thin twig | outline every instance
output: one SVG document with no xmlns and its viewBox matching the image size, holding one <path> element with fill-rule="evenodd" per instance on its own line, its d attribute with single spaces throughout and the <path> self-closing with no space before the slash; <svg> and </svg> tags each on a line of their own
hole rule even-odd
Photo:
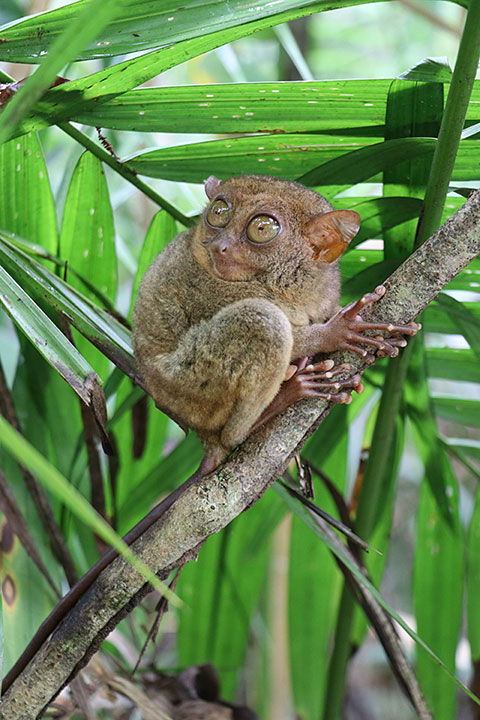
<svg viewBox="0 0 480 720">
<path fill-rule="evenodd" d="M 40 519 L 50 541 L 53 552 L 63 568 L 68 581 L 71 586 L 75 584 L 78 578 L 74 563 L 64 537 L 56 521 L 44 490 L 31 472 L 20 466 L 21 472 L 27 489 L 31 497 Z M 1 362 L 0 363 L 0 413 L 18 432 L 22 432 L 11 394 L 6 381 Z"/>
</svg>

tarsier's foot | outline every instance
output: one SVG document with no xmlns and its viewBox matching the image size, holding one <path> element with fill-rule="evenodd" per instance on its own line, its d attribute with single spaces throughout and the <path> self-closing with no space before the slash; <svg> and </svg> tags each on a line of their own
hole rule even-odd
<svg viewBox="0 0 480 720">
<path fill-rule="evenodd" d="M 337 376 L 350 372 L 351 366 L 347 363 L 335 366 L 334 361 L 330 359 L 312 364 L 310 357 L 299 358 L 297 365 L 290 365 L 287 372 L 286 377 L 274 402 L 282 403 L 284 408 L 302 398 L 309 397 L 321 398 L 331 402 L 349 404 L 352 400 L 351 391 L 355 390 L 358 394 L 363 391 L 363 385 L 361 381 L 361 375 L 357 373 L 345 379 L 335 380 Z M 350 388 L 343 392 L 342 388 Z"/>
<path fill-rule="evenodd" d="M 351 372 L 351 366 L 347 363 L 335 366 L 334 361 L 330 359 L 312 364 L 312 358 L 304 357 L 288 367 L 284 381 L 274 399 L 254 424 L 250 430 L 256 429 L 297 401 L 303 398 L 310 397 L 321 398 L 331 402 L 349 404 L 352 400 L 351 393 L 354 389 L 358 394 L 363 391 L 360 372 L 342 380 L 334 380 L 337 376 Z M 349 388 L 344 392 L 342 388 Z"/>
<path fill-rule="evenodd" d="M 412 322 L 406 325 L 398 325 L 390 323 L 373 323 L 365 322 L 359 314 L 365 307 L 379 300 L 387 290 L 381 285 L 376 288 L 375 292 L 364 295 L 361 299 L 341 309 L 327 324 L 330 331 L 334 333 L 338 342 L 338 348 L 352 351 L 362 356 L 364 360 L 370 363 L 374 362 L 375 357 L 362 346 L 369 345 L 381 358 L 386 356 L 393 357 L 398 355 L 399 347 L 403 347 L 407 344 L 405 338 L 395 336 L 402 335 L 414 336 L 422 326 L 418 323 Z M 371 336 L 360 334 L 366 331 L 374 330 L 387 334 L 387 338 L 382 335 Z"/>
</svg>

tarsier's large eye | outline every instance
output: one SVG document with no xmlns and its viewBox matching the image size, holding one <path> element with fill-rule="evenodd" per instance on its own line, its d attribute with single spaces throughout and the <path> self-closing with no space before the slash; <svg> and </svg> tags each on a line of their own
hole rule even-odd
<svg viewBox="0 0 480 720">
<path fill-rule="evenodd" d="M 231 211 L 228 205 L 224 200 L 218 199 L 213 202 L 210 207 L 207 214 L 207 221 L 211 226 L 221 228 L 225 227 L 229 222 Z"/>
<path fill-rule="evenodd" d="M 247 236 L 250 241 L 256 244 L 264 244 L 274 239 L 280 230 L 280 224 L 273 217 L 266 215 L 258 215 L 250 221 L 247 227 Z"/>
</svg>

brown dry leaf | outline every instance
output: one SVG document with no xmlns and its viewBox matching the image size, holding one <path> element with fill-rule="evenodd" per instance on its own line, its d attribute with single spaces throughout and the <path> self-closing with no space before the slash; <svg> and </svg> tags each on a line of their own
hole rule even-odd
<svg viewBox="0 0 480 720">
<path fill-rule="evenodd" d="M 174 720 L 233 720 L 233 711 L 229 708 L 216 703 L 212 703 L 201 700 L 190 700 L 184 702 L 175 708 Z"/>
<path fill-rule="evenodd" d="M 171 703 L 163 697 L 157 695 L 155 700 L 150 699 L 146 693 L 139 687 L 129 680 L 120 676 L 112 676 L 106 681 L 110 689 L 122 694 L 130 699 L 140 711 L 143 720 L 176 720 Z"/>
</svg>

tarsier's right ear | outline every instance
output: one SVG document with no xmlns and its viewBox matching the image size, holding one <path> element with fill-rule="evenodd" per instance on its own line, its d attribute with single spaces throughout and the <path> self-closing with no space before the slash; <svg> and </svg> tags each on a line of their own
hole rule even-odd
<svg viewBox="0 0 480 720">
<path fill-rule="evenodd" d="M 305 233 L 313 248 L 315 260 L 326 263 L 330 263 L 336 260 L 346 249 L 349 243 L 358 232 L 360 225 L 360 217 L 357 212 L 350 210 L 339 210 L 328 212 L 313 218 L 306 224 Z"/>
<path fill-rule="evenodd" d="M 213 174 L 206 179 L 205 184 L 205 191 L 208 198 L 211 199 L 213 198 L 222 182 L 219 178 L 216 178 Z"/>
</svg>

